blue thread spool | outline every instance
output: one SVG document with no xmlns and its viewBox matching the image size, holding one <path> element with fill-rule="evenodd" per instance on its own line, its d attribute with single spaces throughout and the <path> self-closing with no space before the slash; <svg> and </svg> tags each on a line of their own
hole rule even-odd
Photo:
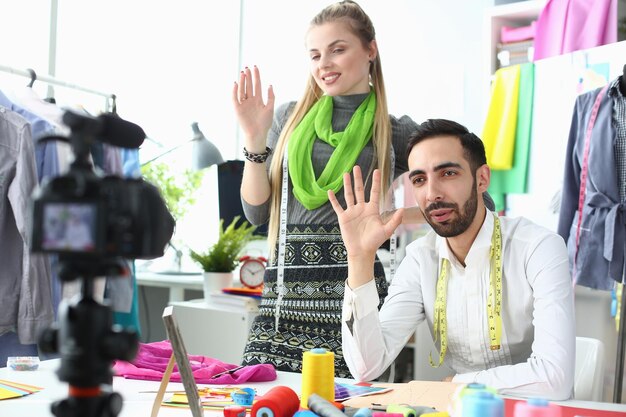
<svg viewBox="0 0 626 417">
<path fill-rule="evenodd" d="M 255 395 L 255 390 L 251 388 L 243 388 L 238 390 L 231 393 L 231 397 L 235 404 L 240 405 L 248 406 L 252 405 Z"/>
<path fill-rule="evenodd" d="M 465 395 L 462 399 L 462 417 L 504 417 L 504 401 L 490 392 L 486 391 L 478 391 L 469 395 Z"/>
<path fill-rule="evenodd" d="M 519 402 L 515 404 L 514 409 L 513 417 L 561 417 L 561 410 L 559 406 L 550 403 L 546 400 L 542 398 L 531 398 L 524 402 Z"/>
<path fill-rule="evenodd" d="M 372 417 L 372 411 L 370 408 L 364 407 L 358 409 L 353 416 L 354 417 Z"/>
</svg>

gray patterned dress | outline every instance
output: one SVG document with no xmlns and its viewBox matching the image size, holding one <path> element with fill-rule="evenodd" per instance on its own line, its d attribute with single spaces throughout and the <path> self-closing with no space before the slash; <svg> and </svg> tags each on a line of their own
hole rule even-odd
<svg viewBox="0 0 626 417">
<path fill-rule="evenodd" d="M 335 214 L 329 202 L 314 210 L 305 209 L 293 195 L 291 181 L 289 181 L 284 279 L 285 293 L 281 303 L 278 324 L 276 328 L 277 278 L 277 264 L 268 266 L 265 274 L 263 295 L 258 315 L 252 325 L 242 364 L 272 363 L 278 370 L 301 372 L 303 352 L 320 346 L 335 353 L 335 372 L 337 377 L 351 377 L 344 360 L 341 343 L 341 312 L 347 268 L 346 252 Z M 406 115 L 398 119 L 391 116 L 393 143 L 394 177 L 398 177 L 408 169 L 405 152 L 409 136 L 418 125 Z M 334 131 L 344 130 L 352 114 L 368 94 L 359 94 L 348 96 L 334 97 L 333 122 Z M 286 120 L 295 103 L 291 102 L 283 105 L 277 109 L 273 125 L 268 137 L 268 146 L 273 149 Z M 316 176 L 320 175 L 335 148 L 318 139 L 313 146 L 313 165 Z M 371 140 L 362 151 L 357 161 L 366 177 L 366 195 L 369 195 L 373 157 L 373 148 Z M 258 206 L 252 206 L 242 201 L 247 219 L 254 224 L 263 224 L 269 219 L 269 202 Z M 380 297 L 379 308 L 387 294 L 387 284 L 382 264 L 377 260 L 374 271 Z M 346 205 L 341 190 L 337 195 L 341 205 Z"/>
</svg>

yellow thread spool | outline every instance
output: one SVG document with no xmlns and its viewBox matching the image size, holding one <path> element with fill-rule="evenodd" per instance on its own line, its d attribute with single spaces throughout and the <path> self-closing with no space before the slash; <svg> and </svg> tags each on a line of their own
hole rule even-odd
<svg viewBox="0 0 626 417">
<path fill-rule="evenodd" d="M 308 399 L 310 395 L 314 393 L 331 402 L 335 401 L 334 372 L 334 353 L 322 348 L 317 348 L 304 352 L 303 356 L 302 371 L 302 386 L 300 407 L 304 408 L 308 408 Z"/>
</svg>

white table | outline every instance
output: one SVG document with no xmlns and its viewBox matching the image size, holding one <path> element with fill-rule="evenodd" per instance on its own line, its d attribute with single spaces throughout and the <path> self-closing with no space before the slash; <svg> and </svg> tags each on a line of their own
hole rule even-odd
<svg viewBox="0 0 626 417">
<path fill-rule="evenodd" d="M 22 383 L 44 387 L 42 391 L 16 399 L 0 401 L 0 417 L 39 417 L 52 416 L 50 409 L 51 403 L 60 399 L 67 398 L 67 384 L 59 381 L 55 373 L 60 365 L 60 359 L 42 361 L 38 371 L 13 371 L 7 368 L 0 368 L 0 378 Z M 121 394 L 124 400 L 124 405 L 119 417 L 149 417 L 160 381 L 127 380 L 121 377 L 113 377 L 113 390 Z M 245 386 L 255 388 L 260 395 L 278 385 L 290 386 L 297 394 L 301 393 L 301 373 L 278 372 L 278 377 L 275 381 L 260 383 L 245 384 Z M 626 405 L 620 404 L 580 401 L 571 400 L 555 403 L 574 407 L 626 412 Z M 188 417 L 190 413 L 189 409 L 178 409 L 162 407 L 159 412 L 159 417 Z M 180 391 L 184 389 L 181 383 L 170 383 L 167 389 Z M 223 412 L 206 410 L 205 416 L 223 416 Z M 337 381 L 354 383 L 354 380 L 337 379 Z"/>
<path fill-rule="evenodd" d="M 0 368 L 0 378 L 22 383 L 44 387 L 42 391 L 16 399 L 0 401 L 0 417 L 38 417 L 53 416 L 50 410 L 51 402 L 68 397 L 68 385 L 59 381 L 55 371 L 60 367 L 60 359 L 42 361 L 38 371 L 13 371 L 7 368 Z M 125 379 L 121 377 L 113 377 L 113 390 L 122 395 L 125 402 L 119 417 L 150 417 L 153 402 L 160 383 L 159 381 L 146 381 Z M 301 374 L 280 372 L 278 380 L 272 382 L 245 384 L 246 387 L 254 387 L 261 395 L 278 384 L 290 386 L 299 393 L 301 384 Z M 191 416 L 190 410 L 162 407 L 159 412 L 158 417 Z M 183 384 L 170 382 L 167 390 L 184 391 Z M 223 412 L 206 410 L 205 415 L 223 416 Z"/>
</svg>

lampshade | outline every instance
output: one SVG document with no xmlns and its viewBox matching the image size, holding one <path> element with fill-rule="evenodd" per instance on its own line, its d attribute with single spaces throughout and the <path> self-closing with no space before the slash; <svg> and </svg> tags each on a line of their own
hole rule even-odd
<svg viewBox="0 0 626 417">
<path fill-rule="evenodd" d="M 220 152 L 216 146 L 206 138 L 200 129 L 197 122 L 193 122 L 191 126 L 194 134 L 193 140 L 192 159 L 192 168 L 195 170 L 201 170 L 216 164 L 220 164 L 224 162 Z"/>
</svg>

